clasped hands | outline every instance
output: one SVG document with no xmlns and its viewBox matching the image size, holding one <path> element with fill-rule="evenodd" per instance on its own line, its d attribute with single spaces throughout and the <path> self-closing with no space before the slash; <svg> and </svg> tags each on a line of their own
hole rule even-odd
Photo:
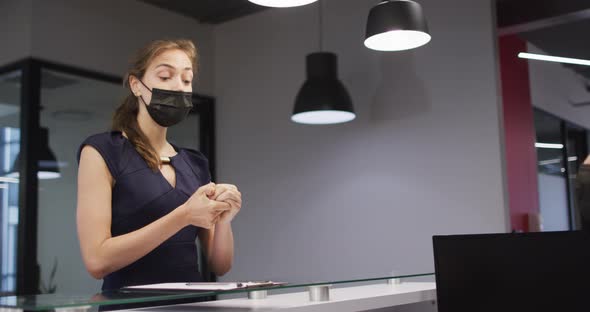
<svg viewBox="0 0 590 312">
<path fill-rule="evenodd" d="M 187 223 L 204 228 L 209 229 L 218 224 L 229 224 L 237 214 L 241 208 L 242 202 L 241 194 L 236 186 L 231 184 L 220 184 L 210 183 L 200 187 L 183 205 L 183 209 L 185 210 Z"/>
</svg>

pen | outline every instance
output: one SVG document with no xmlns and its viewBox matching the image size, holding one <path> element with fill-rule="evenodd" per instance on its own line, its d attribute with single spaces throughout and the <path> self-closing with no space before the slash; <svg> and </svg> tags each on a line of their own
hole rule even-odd
<svg viewBox="0 0 590 312">
<path fill-rule="evenodd" d="M 189 282 L 185 284 L 188 286 L 194 286 L 203 285 L 203 283 L 198 283 L 200 282 L 193 283 Z M 236 282 L 236 287 L 242 287 L 244 286 L 243 283 L 239 282 L 237 284 Z M 215 285 L 217 284 L 213 284 L 211 285 Z"/>
</svg>

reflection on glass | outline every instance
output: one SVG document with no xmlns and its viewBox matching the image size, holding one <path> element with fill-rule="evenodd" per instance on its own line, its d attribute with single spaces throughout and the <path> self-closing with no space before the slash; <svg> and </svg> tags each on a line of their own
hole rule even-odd
<svg viewBox="0 0 590 312">
<path fill-rule="evenodd" d="M 0 293 L 13 293 L 16 289 L 16 277 L 17 235 L 19 208 L 18 204 L 19 182 L 18 178 L 11 177 L 10 173 L 13 169 L 18 154 L 20 150 L 20 105 L 21 71 L 0 74 L 0 162 L 2 170 L 0 177 L 0 239 L 1 267 L 0 272 L 1 276 Z"/>
<path fill-rule="evenodd" d="M 539 110 L 535 110 L 535 126 L 537 137 L 538 176 L 540 207 L 544 231 L 575 230 L 581 227 L 577 205 L 576 186 L 576 177 L 579 168 L 588 154 L 587 130 L 572 123 Z"/>
<path fill-rule="evenodd" d="M 48 128 L 40 128 L 39 131 L 38 171 L 37 173 L 38 179 L 42 180 L 47 179 L 55 179 L 61 177 L 59 170 L 57 160 L 54 153 L 51 150 L 48 145 Z M 18 154 L 10 171 L 6 176 L 19 179 L 20 154 Z"/>
<path fill-rule="evenodd" d="M 538 169 L 538 185 L 540 210 L 544 231 L 557 231 L 569 229 L 569 212 L 567 188 L 566 171 L 564 161 L 564 142 L 562 142 L 562 137 L 561 120 L 555 117 L 535 109 L 535 122 Z"/>
<path fill-rule="evenodd" d="M 567 123 L 566 122 L 567 137 L 567 148 L 568 170 L 569 196 L 571 206 L 570 213 L 572 221 L 571 223 L 572 229 L 576 230 L 581 229 L 581 223 L 578 206 L 578 198 L 576 194 L 576 179 L 579 168 L 588 154 L 587 147 L 586 129 Z"/>
<path fill-rule="evenodd" d="M 45 151 L 39 164 L 45 177 L 53 174 L 54 179 L 42 179 L 40 173 L 39 187 L 38 260 L 40 267 L 40 292 L 45 293 L 93 293 L 99 291 L 101 282 L 93 279 L 87 272 L 81 258 L 77 237 L 76 220 L 76 210 L 77 152 L 79 145 L 84 139 L 93 134 L 109 131 L 113 112 L 122 99 L 125 91 L 121 85 L 50 70 L 43 69 L 41 77 L 41 101 L 40 126 L 46 137 L 46 143 L 42 140 L 40 148 Z"/>
</svg>

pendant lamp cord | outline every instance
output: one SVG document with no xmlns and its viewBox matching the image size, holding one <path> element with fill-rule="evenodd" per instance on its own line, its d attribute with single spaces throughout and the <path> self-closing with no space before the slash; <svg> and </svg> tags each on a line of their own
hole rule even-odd
<svg viewBox="0 0 590 312">
<path fill-rule="evenodd" d="M 318 16 L 319 36 L 319 47 L 320 53 L 323 49 L 323 31 L 322 33 L 323 27 L 323 22 L 322 9 L 322 5 L 323 1 L 321 0 L 319 0 L 318 3 Z"/>
</svg>

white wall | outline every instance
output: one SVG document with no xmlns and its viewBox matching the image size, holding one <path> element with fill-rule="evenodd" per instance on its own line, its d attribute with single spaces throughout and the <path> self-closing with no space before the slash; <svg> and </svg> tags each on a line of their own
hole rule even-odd
<svg viewBox="0 0 590 312">
<path fill-rule="evenodd" d="M 32 0 L 2 0 L 0 3 L 0 42 L 2 42 L 0 56 L 0 66 L 19 60 L 26 55 L 30 55 L 31 51 L 31 24 Z"/>
<path fill-rule="evenodd" d="M 572 106 L 570 101 L 577 102 L 590 102 L 590 94 L 585 88 L 585 79 L 571 69 L 567 68 L 560 63 L 528 60 L 529 70 L 531 97 L 533 106 L 543 110 L 587 129 L 590 129 L 590 105 L 579 107 Z M 530 43 L 527 43 L 528 52 L 540 54 L 549 54 Z"/>
<path fill-rule="evenodd" d="M 128 1 L 106 0 L 97 1 L 87 0 L 33 0 L 32 21 L 33 32 L 32 39 L 32 52 L 33 56 L 52 61 L 116 75 L 122 76 L 126 70 L 129 59 L 136 50 L 151 40 L 179 37 L 193 39 L 201 55 L 200 63 L 201 67 L 195 91 L 207 94 L 211 94 L 213 79 L 213 42 L 211 26 L 200 24 L 195 20 L 136 0 Z"/>
<path fill-rule="evenodd" d="M 282 10 L 270 10 L 215 27 L 215 94 L 218 100 L 218 164 L 219 182 L 231 182 L 240 186 L 244 199 L 242 211 L 235 221 L 236 257 L 233 269 L 224 279 L 277 279 L 290 281 L 340 279 L 387 275 L 392 269 L 402 273 L 433 272 L 432 234 L 502 232 L 507 229 L 502 178 L 494 28 L 491 1 L 455 0 L 422 0 L 434 41 L 414 52 L 382 53 L 370 51 L 362 45 L 366 16 L 375 0 L 333 0 L 324 2 L 325 48 L 338 54 L 340 77 L 350 92 L 358 114 L 358 119 L 349 124 L 328 126 L 308 126 L 293 124 L 289 119 L 296 93 L 304 81 L 305 55 L 317 50 L 316 5 Z"/>
</svg>

